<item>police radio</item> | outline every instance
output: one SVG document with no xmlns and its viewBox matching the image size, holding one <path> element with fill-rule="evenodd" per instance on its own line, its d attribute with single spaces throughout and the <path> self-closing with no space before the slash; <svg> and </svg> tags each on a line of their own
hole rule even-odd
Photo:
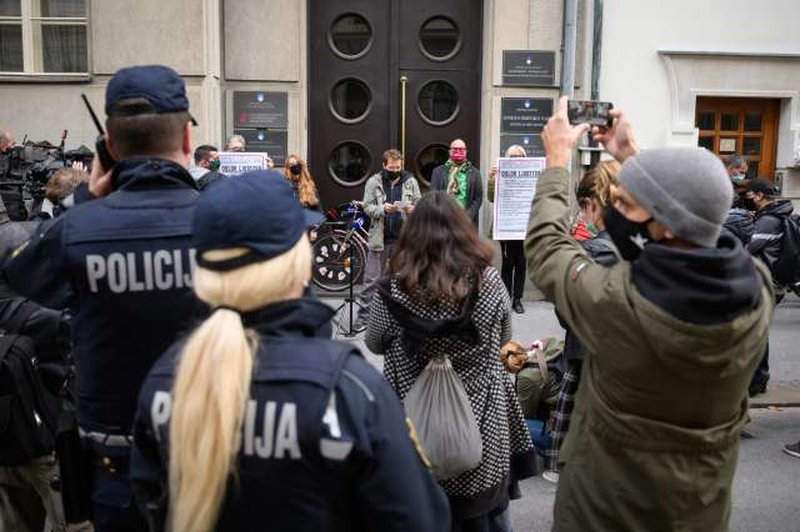
<svg viewBox="0 0 800 532">
<path fill-rule="evenodd" d="M 80 94 L 99 133 L 95 145 L 96 150 L 103 172 L 107 172 L 113 169 L 117 162 L 111 155 L 107 147 L 104 130 L 88 99 L 85 94 Z"/>
</svg>

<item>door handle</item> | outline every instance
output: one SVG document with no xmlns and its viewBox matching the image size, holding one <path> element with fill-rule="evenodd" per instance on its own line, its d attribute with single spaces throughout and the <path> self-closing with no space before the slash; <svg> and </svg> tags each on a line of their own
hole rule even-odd
<svg viewBox="0 0 800 532">
<path fill-rule="evenodd" d="M 400 80 L 401 106 L 400 127 L 400 150 L 405 160 L 406 142 L 406 101 L 408 78 L 406 75 L 401 75 Z"/>
</svg>

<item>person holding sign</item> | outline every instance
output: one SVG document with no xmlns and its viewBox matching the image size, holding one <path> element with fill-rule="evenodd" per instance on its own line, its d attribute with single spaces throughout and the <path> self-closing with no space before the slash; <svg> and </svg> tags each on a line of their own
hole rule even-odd
<svg viewBox="0 0 800 532">
<path fill-rule="evenodd" d="M 526 272 L 525 257 L 523 247 L 523 240 L 499 240 L 502 255 L 501 272 L 502 279 L 512 300 L 512 309 L 519 314 L 523 314 L 525 310 L 521 302 L 523 294 Z M 489 172 L 487 184 L 487 195 L 490 203 L 495 203 L 495 189 L 498 166 L 493 166 Z M 505 157 L 527 157 L 526 151 L 519 145 L 512 145 L 505 151 Z M 490 226 L 490 237 L 492 231 Z"/>
</svg>

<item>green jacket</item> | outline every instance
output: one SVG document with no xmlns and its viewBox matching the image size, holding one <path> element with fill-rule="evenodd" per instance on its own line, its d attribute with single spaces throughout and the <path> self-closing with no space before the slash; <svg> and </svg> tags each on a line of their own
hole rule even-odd
<svg viewBox="0 0 800 532">
<path fill-rule="evenodd" d="M 564 460 L 556 501 L 554 531 L 725 531 L 730 513 L 731 484 L 735 470 L 741 428 L 748 422 L 748 383 L 765 349 L 774 296 L 768 271 L 756 261 L 761 295 L 755 308 L 724 324 L 700 325 L 679 320 L 642 296 L 631 280 L 631 263 L 623 261 L 610 268 L 593 264 L 579 244 L 569 237 L 569 173 L 563 168 L 548 169 L 539 179 L 525 246 L 531 278 L 562 315 L 586 347 L 587 353 L 570 428 L 561 452 Z"/>
<path fill-rule="evenodd" d="M 369 178 L 366 183 L 363 202 L 365 214 L 370 217 L 371 222 L 369 231 L 368 248 L 373 251 L 382 251 L 384 247 L 384 222 L 385 212 L 383 206 L 386 200 L 386 194 L 383 188 L 382 179 L 382 172 L 378 172 Z M 404 171 L 401 177 L 402 187 L 402 201 L 416 204 L 421 196 L 417 181 L 410 172 Z M 402 214 L 404 221 L 407 215 Z"/>
</svg>

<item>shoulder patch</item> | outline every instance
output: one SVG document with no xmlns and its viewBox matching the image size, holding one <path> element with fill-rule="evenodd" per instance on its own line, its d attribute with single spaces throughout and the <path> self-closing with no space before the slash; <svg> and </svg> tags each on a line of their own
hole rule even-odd
<svg viewBox="0 0 800 532">
<path fill-rule="evenodd" d="M 570 278 L 573 282 L 577 280 L 581 273 L 590 263 L 586 261 L 582 261 L 577 263 L 571 268 L 570 273 Z"/>
<path fill-rule="evenodd" d="M 12 254 L 12 258 L 15 258 L 26 249 L 30 242 L 30 240 L 27 240 L 13 250 Z"/>
</svg>

